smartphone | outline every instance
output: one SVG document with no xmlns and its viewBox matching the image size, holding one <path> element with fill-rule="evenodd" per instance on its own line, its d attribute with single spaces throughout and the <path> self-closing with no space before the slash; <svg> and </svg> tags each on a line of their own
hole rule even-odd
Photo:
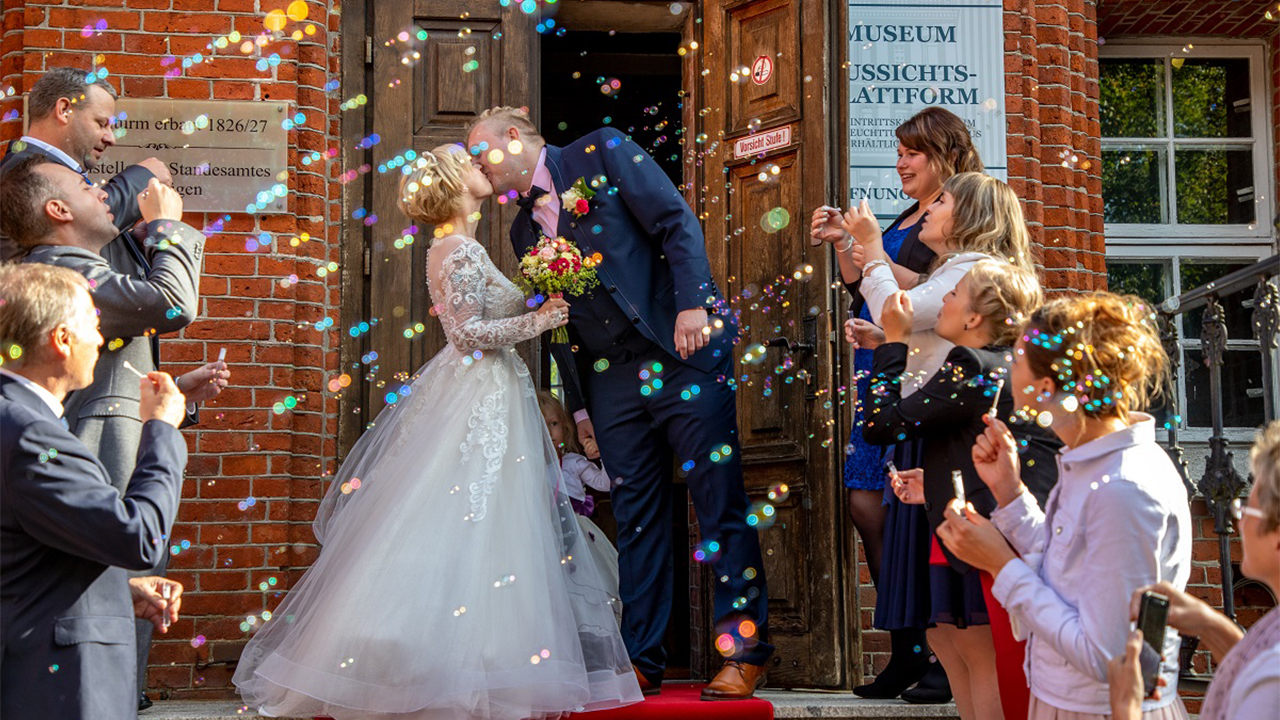
<svg viewBox="0 0 1280 720">
<path fill-rule="evenodd" d="M 1162 657 L 1169 604 L 1168 598 L 1161 594 L 1149 591 L 1142 594 L 1140 605 L 1137 626 L 1143 633 L 1144 642 L 1154 650 L 1157 657 Z M 1146 695 L 1149 696 L 1155 691 L 1160 662 L 1142 665 L 1142 678 Z"/>
</svg>

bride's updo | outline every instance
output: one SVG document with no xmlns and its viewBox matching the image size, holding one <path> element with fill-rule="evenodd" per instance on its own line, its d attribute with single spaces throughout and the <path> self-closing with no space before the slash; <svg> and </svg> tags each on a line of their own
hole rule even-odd
<svg viewBox="0 0 1280 720">
<path fill-rule="evenodd" d="M 441 145 L 427 153 L 423 153 L 406 166 L 404 175 L 401 180 L 399 206 L 402 212 L 412 220 L 430 225 L 439 225 L 462 212 L 462 201 L 468 191 L 466 182 L 471 169 L 471 158 L 459 144 Z"/>
</svg>

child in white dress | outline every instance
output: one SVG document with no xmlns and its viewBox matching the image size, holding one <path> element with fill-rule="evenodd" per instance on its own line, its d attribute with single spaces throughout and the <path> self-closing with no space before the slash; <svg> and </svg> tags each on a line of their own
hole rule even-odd
<svg viewBox="0 0 1280 720">
<path fill-rule="evenodd" d="M 622 608 L 618 592 L 618 552 L 603 532 L 590 518 L 594 510 L 594 499 L 585 492 L 587 487 L 600 492 L 610 492 L 613 484 L 606 470 L 586 457 L 575 432 L 569 430 L 575 426 L 564 406 L 551 392 L 539 391 L 538 402 L 550 436 L 560 457 L 564 491 L 569 497 L 580 527 L 582 537 L 587 540 L 587 546 L 606 584 L 616 618 L 620 623 Z M 593 451 L 594 447 L 585 450 Z"/>
</svg>

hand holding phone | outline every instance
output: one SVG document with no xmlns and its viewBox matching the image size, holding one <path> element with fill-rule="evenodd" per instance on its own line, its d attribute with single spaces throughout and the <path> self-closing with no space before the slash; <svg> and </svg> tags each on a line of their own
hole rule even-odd
<svg viewBox="0 0 1280 720">
<path fill-rule="evenodd" d="M 1143 593 L 1140 603 L 1137 626 L 1142 632 L 1145 646 L 1139 659 L 1141 667 L 1144 692 L 1148 697 L 1155 691 L 1163 651 L 1166 626 L 1169 608 L 1169 598 L 1159 593 L 1148 591 Z"/>
</svg>

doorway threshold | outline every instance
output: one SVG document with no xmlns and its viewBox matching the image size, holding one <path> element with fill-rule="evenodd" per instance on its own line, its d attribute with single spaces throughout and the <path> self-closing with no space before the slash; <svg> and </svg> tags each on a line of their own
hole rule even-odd
<svg viewBox="0 0 1280 720">
<path fill-rule="evenodd" d="M 906 718 L 935 718 L 943 720 L 959 720 L 954 703 L 939 705 L 911 705 L 899 700 L 867 700 L 848 693 L 812 691 L 760 690 L 757 696 L 774 704 L 774 718 L 781 720 L 795 718 L 821 718 L 827 720 L 898 720 Z M 139 714 L 139 720 L 243 720 L 261 717 L 240 702 L 233 700 L 170 700 L 156 702 L 153 707 Z"/>
</svg>

